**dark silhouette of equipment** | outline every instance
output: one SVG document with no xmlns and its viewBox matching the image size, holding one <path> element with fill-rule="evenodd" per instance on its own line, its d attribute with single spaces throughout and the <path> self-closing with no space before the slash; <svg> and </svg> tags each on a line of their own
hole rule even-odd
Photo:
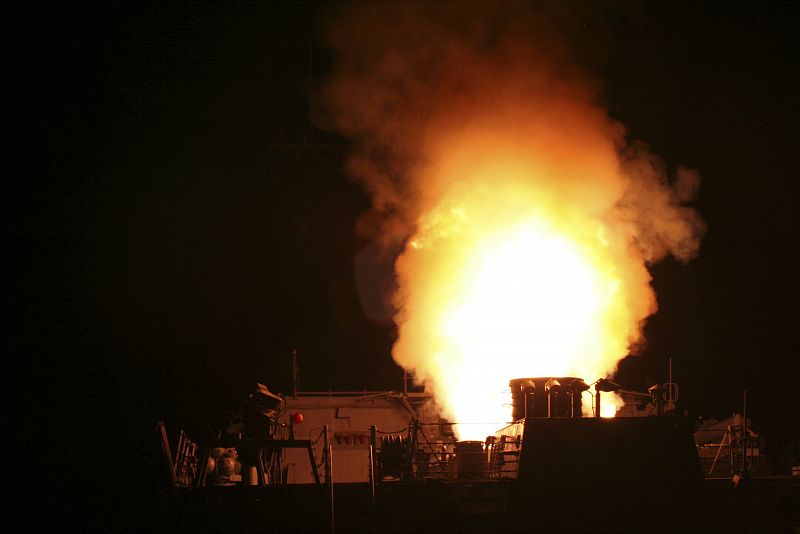
<svg viewBox="0 0 800 534">
<path fill-rule="evenodd" d="M 682 418 L 586 418 L 574 419 L 552 418 L 528 418 L 525 425 L 520 464 L 520 480 L 532 488 L 544 485 L 597 484 L 609 488 L 625 488 L 651 491 L 653 487 L 685 489 L 699 485 L 704 478 L 692 435 L 692 422 Z"/>
<path fill-rule="evenodd" d="M 378 464 L 380 477 L 390 477 L 403 478 L 408 471 L 408 467 L 411 460 L 408 441 L 407 437 L 387 435 L 382 438 L 378 455 Z"/>
</svg>

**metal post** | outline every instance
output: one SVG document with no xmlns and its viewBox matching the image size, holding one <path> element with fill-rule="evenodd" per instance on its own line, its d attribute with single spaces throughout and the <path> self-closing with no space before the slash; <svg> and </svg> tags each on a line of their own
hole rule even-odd
<svg viewBox="0 0 800 534">
<path fill-rule="evenodd" d="M 743 395 L 743 414 L 742 433 L 742 437 L 745 438 L 747 437 L 747 392 L 748 391 L 744 390 Z"/>
<path fill-rule="evenodd" d="M 329 445 L 328 451 L 330 468 L 330 472 L 331 476 L 329 485 L 330 491 L 330 505 L 331 527 L 331 534 L 335 534 L 335 521 L 334 488 L 333 480 L 332 475 L 332 445 Z"/>
<path fill-rule="evenodd" d="M 595 417 L 600 419 L 601 415 L 600 411 L 601 409 L 601 392 L 598 390 L 596 390 L 595 397 Z"/>
<path fill-rule="evenodd" d="M 297 370 L 296 353 L 296 349 L 293 349 L 291 355 L 291 369 L 292 391 L 292 397 L 297 399 Z"/>
<path fill-rule="evenodd" d="M 331 534 L 335 534 L 335 520 L 334 495 L 333 472 L 332 446 L 328 439 L 329 428 L 326 424 L 324 427 L 324 442 L 326 461 L 326 481 L 329 487 L 330 505 Z"/>
<path fill-rule="evenodd" d="M 157 428 L 160 434 L 162 447 L 162 450 L 166 459 L 167 464 L 170 476 L 171 487 L 176 488 L 176 469 L 173 460 L 168 438 L 166 432 L 165 425 L 161 420 L 157 424 Z"/>
<path fill-rule="evenodd" d="M 323 425 L 323 447 L 324 469 L 324 473 L 326 484 L 330 484 L 330 474 L 331 470 L 329 450 L 329 438 L 328 434 L 329 432 L 329 428 L 327 425 Z"/>
<path fill-rule="evenodd" d="M 741 470 L 742 474 L 746 476 L 749 471 L 748 459 L 747 455 L 748 451 L 747 419 L 747 391 L 744 389 L 743 396 L 743 412 L 742 433 L 742 437 L 741 441 L 742 445 L 742 468 Z"/>
<path fill-rule="evenodd" d="M 412 480 L 414 476 L 414 466 L 416 458 L 418 431 L 419 424 L 418 420 L 413 419 L 409 427 L 409 437 L 408 441 L 409 451 L 409 462 L 406 467 L 405 480 Z"/>
<path fill-rule="evenodd" d="M 672 394 L 672 359 L 670 356 L 668 360 L 669 362 L 669 374 L 667 390 L 667 400 L 671 405 L 673 401 Z"/>
<path fill-rule="evenodd" d="M 210 457 L 212 446 L 207 446 L 202 458 L 200 468 L 200 472 L 195 483 L 195 487 L 199 488 L 205 486 L 206 479 L 208 470 L 208 465 Z"/>
<path fill-rule="evenodd" d="M 713 461 L 710 468 L 707 476 L 711 476 L 718 460 L 721 452 L 725 444 L 725 441 L 728 440 L 729 448 L 732 447 L 731 430 L 730 426 L 728 426 L 718 447 L 717 452 Z M 732 467 L 732 461 L 731 464 Z"/>
<path fill-rule="evenodd" d="M 376 494 L 376 468 L 375 470 L 376 459 L 377 428 L 375 424 L 370 427 L 370 447 L 369 451 L 370 457 L 370 471 L 371 493 L 371 501 L 373 505 L 375 504 Z"/>
</svg>

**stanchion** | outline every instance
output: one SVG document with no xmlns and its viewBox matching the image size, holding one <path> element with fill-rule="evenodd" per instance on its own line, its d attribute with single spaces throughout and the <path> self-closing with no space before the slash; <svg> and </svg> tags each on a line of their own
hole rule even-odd
<svg viewBox="0 0 800 534">
<path fill-rule="evenodd" d="M 326 424 L 323 428 L 325 457 L 325 470 L 326 482 L 329 488 L 330 506 L 330 520 L 331 534 L 335 534 L 335 518 L 334 495 L 333 472 L 332 446 L 329 441 L 329 428 Z"/>
<path fill-rule="evenodd" d="M 369 457 L 370 463 L 369 472 L 371 487 L 371 503 L 374 507 L 376 498 L 376 469 L 375 471 L 376 455 L 377 429 L 376 425 L 372 425 L 370 428 L 370 438 Z"/>
</svg>

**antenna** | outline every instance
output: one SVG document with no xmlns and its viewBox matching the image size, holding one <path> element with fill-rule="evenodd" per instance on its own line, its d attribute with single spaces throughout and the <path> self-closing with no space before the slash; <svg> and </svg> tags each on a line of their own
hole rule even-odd
<svg viewBox="0 0 800 534">
<path fill-rule="evenodd" d="M 666 398 L 665 400 L 670 407 L 670 409 L 675 409 L 674 403 L 678 401 L 679 395 L 679 390 L 678 385 L 673 382 L 672 363 L 672 359 L 671 355 L 668 359 L 668 381 L 665 385 L 666 393 L 665 391 Z"/>
<path fill-rule="evenodd" d="M 743 392 L 743 413 L 742 434 L 742 438 L 747 438 L 747 391 L 746 388 Z"/>
<path fill-rule="evenodd" d="M 669 384 L 668 389 L 668 402 L 672 403 L 673 399 L 672 390 L 672 358 L 670 355 L 668 358 L 668 369 L 669 367 L 668 376 L 668 380 Z"/>
<path fill-rule="evenodd" d="M 297 363 L 297 350 L 296 348 L 292 350 L 292 381 L 293 397 L 297 399 L 298 391 L 299 373 L 299 369 Z"/>
<path fill-rule="evenodd" d="M 672 384 L 672 356 L 668 357 L 669 363 L 669 383 Z M 669 394 L 668 392 L 669 397 L 668 401 L 672 402 L 672 388 L 669 388 Z"/>
</svg>

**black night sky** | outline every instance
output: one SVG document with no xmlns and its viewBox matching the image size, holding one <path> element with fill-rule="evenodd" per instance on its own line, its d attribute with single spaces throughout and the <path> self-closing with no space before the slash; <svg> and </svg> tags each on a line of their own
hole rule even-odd
<svg viewBox="0 0 800 534">
<path fill-rule="evenodd" d="M 370 206 L 365 193 L 342 172 L 346 141 L 314 128 L 309 118 L 309 93 L 326 74 L 332 58 L 319 37 L 314 2 L 263 1 L 212 7 L 183 4 L 27 6 L 8 16 L 6 46 L 15 97 L 4 99 L 10 111 L 2 132 L 13 165 L 7 170 L 6 219 L 11 241 L 6 260 L 13 315 L 5 343 L 16 389 L 12 405 L 22 420 L 19 436 L 35 432 L 42 453 L 37 460 L 51 476 L 100 479 L 134 476 L 143 487 L 152 480 L 149 463 L 158 461 L 154 423 L 161 418 L 176 429 L 216 408 L 236 407 L 258 380 L 277 392 L 290 391 L 290 351 L 298 349 L 302 389 L 400 389 L 402 372 L 391 360 L 392 324 L 367 320 L 358 297 L 353 260 L 367 243 L 354 232 L 355 219 Z M 617 378 L 626 387 L 642 390 L 665 379 L 670 355 L 685 406 L 692 414 L 724 417 L 738 411 L 746 388 L 752 420 L 775 450 L 785 446 L 798 427 L 798 181 L 800 165 L 800 11 L 792 2 L 644 2 L 623 18 L 608 9 L 607 59 L 600 69 L 610 112 L 669 163 L 698 169 L 703 181 L 696 206 L 709 226 L 698 258 L 685 266 L 669 261 L 652 268 L 661 311 L 647 325 L 648 346 L 643 354 L 622 362 Z M 93 461 L 78 462 L 69 450 L 93 450 Z M 123 464 L 119 474 L 108 475 L 115 462 Z"/>
</svg>

